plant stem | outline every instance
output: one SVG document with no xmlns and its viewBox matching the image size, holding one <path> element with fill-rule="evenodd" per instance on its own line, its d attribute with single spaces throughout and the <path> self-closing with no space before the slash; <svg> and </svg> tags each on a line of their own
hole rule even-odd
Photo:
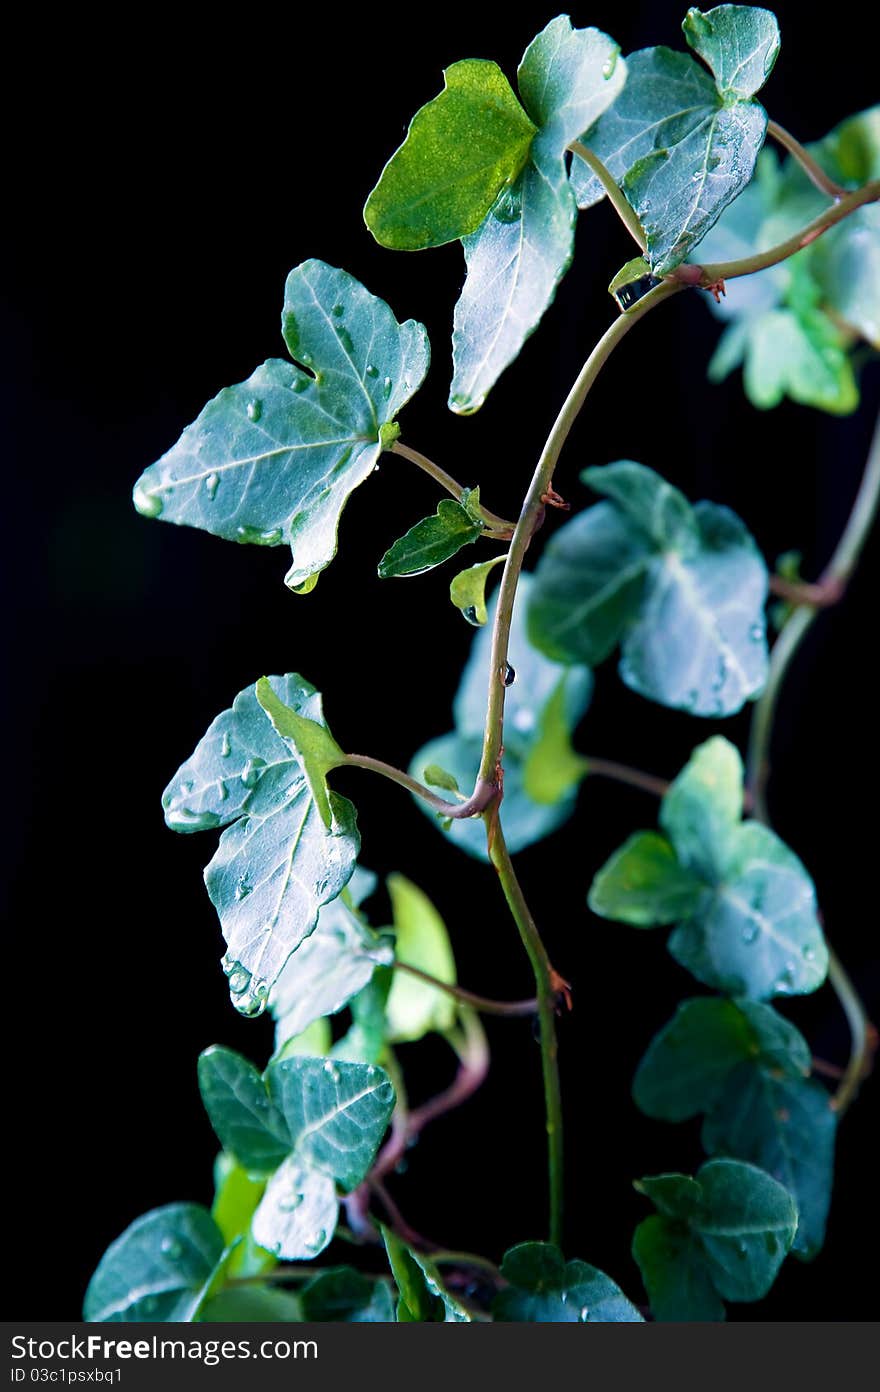
<svg viewBox="0 0 880 1392">
<path fill-rule="evenodd" d="M 610 202 L 642 253 L 646 251 L 646 240 L 643 228 L 635 212 L 604 163 L 586 146 L 579 140 L 572 141 L 568 148 L 586 164 L 601 183 Z"/>
<path fill-rule="evenodd" d="M 832 579 L 828 584 L 794 581 L 773 573 L 769 578 L 769 589 L 771 593 L 795 605 L 810 605 L 816 608 L 828 607 L 838 602 L 842 596 L 843 590 L 837 579 Z"/>
<path fill-rule="evenodd" d="M 721 282 L 758 271 L 782 262 L 812 242 L 823 233 L 861 207 L 880 199 L 880 180 L 873 180 L 861 188 L 846 194 L 794 235 L 766 251 L 727 262 L 698 266 L 688 262 L 676 268 L 668 278 L 707 288 Z"/>
<path fill-rule="evenodd" d="M 499 877 L 502 889 L 531 963 L 537 984 L 543 1083 L 545 1099 L 550 1200 L 549 1236 L 551 1242 L 560 1245 L 562 1232 L 564 1161 L 562 1108 L 558 1065 L 555 1014 L 559 990 L 564 985 L 553 968 L 516 876 L 496 810 L 486 814 L 490 859 Z"/>
<path fill-rule="evenodd" d="M 842 198 L 846 190 L 829 177 L 809 152 L 784 128 L 775 121 L 769 120 L 766 133 L 784 147 L 801 166 L 813 184 L 822 192 L 834 199 Z"/>
<path fill-rule="evenodd" d="M 376 773 L 397 784 L 428 803 L 439 815 L 454 819 L 462 819 L 481 814 L 497 796 L 497 789 L 494 782 L 485 782 L 478 779 L 471 797 L 458 802 L 449 802 L 432 793 L 429 789 L 408 774 L 392 765 L 371 756 L 348 754 L 340 766 L 360 767 Z"/>
<path fill-rule="evenodd" d="M 670 787 L 670 782 L 616 762 L 585 755 L 586 776 L 594 775 L 604 777 L 642 790 L 662 799 Z"/>
<path fill-rule="evenodd" d="M 769 756 L 779 695 L 795 655 L 820 610 L 815 603 L 803 601 L 786 622 L 772 650 L 767 682 L 753 712 L 747 764 L 747 786 L 751 794 L 754 816 L 769 825 L 766 789 L 770 768 Z M 880 503 L 880 426 L 877 422 L 864 473 L 844 531 L 818 583 L 818 588 L 829 592 L 837 587 L 836 599 L 842 598 L 872 528 Z M 870 1069 L 878 1035 L 838 956 L 829 945 L 828 979 L 837 996 L 848 1022 L 851 1039 L 849 1060 L 833 1099 L 834 1108 L 842 1115 L 854 1098 L 861 1082 Z"/>
<path fill-rule="evenodd" d="M 393 964 L 394 969 L 402 971 L 444 992 L 481 1013 L 510 1017 L 534 1015 L 539 1007 L 536 998 L 507 1002 L 499 1001 L 485 997 L 455 985 L 444 982 L 414 966 L 396 959 Z"/>
<path fill-rule="evenodd" d="M 631 328 L 653 308 L 683 288 L 682 282 L 664 281 L 614 321 L 599 341 L 584 365 L 559 413 L 541 454 L 521 510 L 500 584 L 493 628 L 486 723 L 479 780 L 490 784 L 496 781 L 502 741 L 504 696 L 510 625 L 516 590 L 526 551 L 543 515 L 558 457 L 593 383 L 613 350 Z"/>
<path fill-rule="evenodd" d="M 458 501 L 466 490 L 444 470 L 420 452 L 404 444 L 398 438 L 387 452 L 394 453 L 412 462 L 429 475 Z M 489 534 L 500 539 L 508 539 L 514 529 L 515 524 L 500 517 L 481 505 L 480 512 L 487 525 Z"/>
</svg>

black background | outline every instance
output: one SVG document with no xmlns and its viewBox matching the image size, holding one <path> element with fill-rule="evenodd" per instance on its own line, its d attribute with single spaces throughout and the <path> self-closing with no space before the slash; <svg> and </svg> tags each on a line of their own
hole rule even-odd
<svg viewBox="0 0 880 1392">
<path fill-rule="evenodd" d="M 197 1052 L 216 1040 L 264 1061 L 272 1025 L 235 1016 L 218 963 L 222 938 L 200 880 L 214 837 L 173 838 L 162 824 L 160 792 L 216 713 L 261 672 L 300 670 L 319 687 L 339 743 L 404 765 L 423 740 L 450 728 L 450 704 L 471 635 L 445 597 L 450 573 L 380 583 L 374 565 L 390 541 L 437 502 L 432 483 L 394 458 L 351 501 L 342 523 L 340 554 L 309 598 L 284 589 L 285 551 L 242 547 L 137 517 L 129 503 L 132 484 L 219 388 L 283 352 L 278 319 L 286 271 L 311 255 L 344 267 L 431 333 L 435 368 L 403 418 L 404 438 L 483 491 L 493 510 L 514 516 L 538 452 L 573 374 L 614 312 L 603 288 L 632 248 L 606 205 L 580 218 L 577 259 L 543 325 L 474 419 L 456 419 L 446 409 L 451 311 L 463 275 L 460 248 L 397 255 L 375 246 L 360 220 L 363 201 L 414 110 L 439 90 L 441 67 L 462 56 L 494 56 L 512 76 L 523 47 L 556 10 L 467 5 L 362 8 L 354 19 L 333 8 L 251 7 L 185 32 L 185 15 L 141 8 L 99 22 L 78 11 L 10 39 L 8 63 L 22 87 L 10 129 L 13 261 L 6 288 L 3 388 L 12 444 L 6 464 L 7 679 L 4 1000 L 7 1009 L 5 1242 L 18 1274 L 6 1318 L 75 1318 L 88 1276 L 108 1242 L 144 1209 L 177 1199 L 210 1200 L 214 1143 L 194 1083 Z M 519 857 L 522 879 L 558 968 L 574 982 L 575 1012 L 559 1023 L 568 1141 L 567 1251 L 603 1267 L 641 1300 L 628 1242 L 647 1205 L 630 1189 L 633 1176 L 700 1163 L 698 1127 L 668 1127 L 639 1118 L 628 1098 L 629 1078 L 648 1040 L 693 984 L 665 953 L 664 938 L 592 919 L 583 901 L 593 870 L 632 829 L 653 824 L 657 806 L 645 795 L 596 781 L 582 789 L 577 817 L 560 833 Z M 575 478 L 581 466 L 629 456 L 658 468 L 690 495 L 728 503 L 746 517 L 767 557 L 800 546 L 808 574 L 818 573 L 842 528 L 867 451 L 879 386 L 876 363 L 864 374 L 864 408 L 842 421 L 786 404 L 765 416 L 745 403 L 738 378 L 714 388 L 704 378 L 719 328 L 695 292 L 651 315 L 608 365 L 573 434 L 555 482 L 578 508 L 589 500 Z M 830 936 L 864 992 L 876 1000 L 876 546 L 872 546 L 844 605 L 817 625 L 785 692 L 774 753 L 773 817 L 815 876 Z M 428 1130 L 393 1189 L 409 1221 L 438 1241 L 499 1257 L 507 1244 L 543 1233 L 546 1209 L 539 1057 L 528 1021 L 487 1021 L 495 1067 L 478 1099 Z M 452 930 L 462 984 L 502 998 L 530 994 L 529 970 L 489 870 L 456 854 L 398 790 L 353 771 L 335 781 L 358 804 L 366 866 L 406 872 L 433 896 Z M 732 1308 L 731 1318 L 854 1319 L 873 1315 L 873 1282 L 853 1279 L 851 1266 L 876 1238 L 870 1087 L 842 1126 L 837 1187 L 826 1251 L 811 1268 L 790 1260 L 763 1306 Z M 765 95 L 773 116 L 808 141 L 876 97 L 869 44 L 838 47 L 797 3 L 782 3 L 783 52 Z M 718 730 L 744 745 L 748 717 L 700 722 L 636 698 L 606 663 L 578 745 L 672 777 L 695 744 Z M 593 5 L 571 15 L 610 31 L 626 51 L 655 41 L 679 45 L 677 4 Z M 848 1039 L 832 992 L 783 1005 L 822 1057 L 843 1061 Z M 438 1042 L 402 1051 L 415 1100 L 447 1082 L 453 1062 Z"/>
</svg>

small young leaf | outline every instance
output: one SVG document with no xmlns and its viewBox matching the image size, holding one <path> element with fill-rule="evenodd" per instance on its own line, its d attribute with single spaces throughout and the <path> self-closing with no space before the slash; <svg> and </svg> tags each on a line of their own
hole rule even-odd
<svg viewBox="0 0 880 1392">
<path fill-rule="evenodd" d="M 417 523 L 391 546 L 379 563 L 378 572 L 381 579 L 399 576 L 419 575 L 445 562 L 465 546 L 476 541 L 482 533 L 482 523 L 474 518 L 460 503 L 450 499 L 443 499 L 439 503 L 435 514 Z"/>
<path fill-rule="evenodd" d="M 222 1235 L 208 1211 L 196 1204 L 177 1203 L 153 1210 L 137 1219 L 107 1249 L 91 1279 L 84 1299 L 83 1318 L 89 1322 L 187 1322 L 193 1318 L 225 1250 Z"/>
<path fill-rule="evenodd" d="M 780 48 L 779 28 L 775 16 L 769 10 L 736 4 L 722 4 L 704 14 L 694 7 L 689 10 L 682 26 L 688 45 L 703 59 L 714 74 L 719 92 L 723 95 L 743 99 L 751 98 L 766 82 L 775 64 Z"/>
<path fill-rule="evenodd" d="M 418 968 L 439 980 L 451 985 L 456 983 L 455 961 L 445 924 L 430 900 L 417 886 L 400 874 L 391 874 L 386 881 L 391 900 L 396 937 L 395 954 L 399 961 Z M 442 1033 L 451 1029 L 456 1020 L 456 1002 L 452 996 L 399 970 L 394 976 L 386 1007 L 388 1039 L 393 1042 L 416 1041 L 432 1030 Z"/>
<path fill-rule="evenodd" d="M 438 765 L 434 764 L 426 767 L 424 771 L 424 780 L 430 787 L 437 787 L 455 793 L 459 792 L 459 785 L 454 776 Z"/>
<path fill-rule="evenodd" d="M 212 1126 L 225 1149 L 233 1155 L 248 1172 L 259 1175 L 270 1174 L 281 1164 L 293 1147 L 283 1115 L 270 1102 L 265 1082 L 256 1068 L 238 1053 L 219 1046 L 212 1046 L 200 1055 L 198 1065 L 199 1086 L 203 1102 Z"/>
<path fill-rule="evenodd" d="M 541 713 L 538 735 L 528 751 L 523 768 L 523 785 L 526 795 L 539 805 L 555 806 L 576 788 L 588 771 L 588 761 L 576 753 L 571 741 L 571 723 L 568 716 L 566 678 L 563 677 Z"/>
<path fill-rule="evenodd" d="M 705 501 L 692 507 L 683 496 L 651 470 L 627 460 L 584 472 L 585 481 L 610 500 L 587 509 L 555 533 L 539 561 L 527 617 L 530 643 L 557 661 L 597 664 L 621 643 L 620 676 L 628 686 L 653 700 L 703 716 L 731 715 L 756 696 L 766 680 L 767 656 L 763 610 L 767 589 L 767 569 L 749 532 L 731 510 Z"/>
<path fill-rule="evenodd" d="M 771 830 L 754 822 L 742 823 L 742 763 L 734 747 L 718 736 L 699 747 L 665 796 L 659 818 L 669 840 L 634 838 L 598 872 L 588 899 L 593 910 L 603 916 L 647 926 L 654 911 L 667 921 L 667 903 L 662 892 L 667 874 L 677 888 L 668 845 L 677 857 L 684 895 L 681 919 L 667 943 L 672 956 L 704 983 L 721 991 L 760 1000 L 776 994 L 800 994 L 817 989 L 827 973 L 828 956 L 817 914 L 814 886 L 800 861 Z M 689 912 L 685 911 L 687 880 L 702 887 Z M 648 894 L 634 871 L 646 872 Z M 631 889 L 625 882 L 632 865 Z"/>
<path fill-rule="evenodd" d="M 471 1316 L 467 1311 L 444 1286 L 437 1267 L 426 1257 L 407 1245 L 389 1228 L 381 1227 L 389 1261 L 399 1295 L 397 1318 L 399 1322 L 470 1322 Z"/>
<path fill-rule="evenodd" d="M 191 831 L 228 825 L 205 872 L 206 887 L 220 918 L 228 949 L 223 961 L 233 1003 L 242 1014 L 257 1015 L 266 1007 L 270 989 L 289 956 L 315 928 L 319 909 L 341 892 L 353 873 L 359 848 L 355 811 L 349 802 L 326 789 L 321 771 L 337 747 L 324 726 L 320 694 L 296 674 L 263 679 L 262 694 L 273 693 L 286 718 L 298 717 L 297 729 L 307 731 L 306 756 L 278 733 L 260 704 L 253 684 L 238 695 L 232 707 L 215 720 L 189 760 L 180 769 L 162 796 L 167 824 L 176 830 Z M 331 821 L 329 829 L 309 785 L 301 758 L 307 758 L 312 782 Z"/>
<path fill-rule="evenodd" d="M 305 1322 L 394 1322 L 394 1314 L 390 1287 L 386 1281 L 373 1279 L 350 1267 L 337 1267 L 321 1273 L 306 1284 L 299 1293 L 303 1313 L 301 1317 Z"/>
<path fill-rule="evenodd" d="M 224 1269 L 227 1278 L 258 1275 L 272 1267 L 273 1259 L 254 1242 L 251 1232 L 252 1218 L 265 1192 L 266 1182 L 264 1178 L 254 1179 L 227 1152 L 221 1151 L 216 1158 L 214 1166 L 215 1195 L 211 1213 L 223 1236 L 227 1252 Z"/>
<path fill-rule="evenodd" d="M 309 1260 L 318 1255 L 331 1241 L 338 1217 L 338 1201 L 334 1181 L 331 1175 L 293 1154 L 289 1156 L 270 1179 L 253 1219 L 252 1230 L 254 1239 L 260 1246 L 280 1259 L 290 1261 Z"/>
<path fill-rule="evenodd" d="M 291 1136 L 296 1160 L 330 1176 L 348 1193 L 363 1180 L 374 1158 L 394 1105 L 394 1090 L 387 1075 L 379 1068 L 350 1062 L 293 1057 L 269 1063 L 266 1075 L 271 1097 L 284 1116 Z"/>
<path fill-rule="evenodd" d="M 461 611 L 468 622 L 475 626 L 482 626 L 486 624 L 488 616 L 485 592 L 486 583 L 493 568 L 506 560 L 506 554 L 502 554 L 463 570 L 454 577 L 450 585 L 450 600 Z"/>
<path fill-rule="evenodd" d="M 681 865 L 672 847 L 666 839 L 653 832 L 640 832 L 635 834 L 612 856 L 595 876 L 589 897 L 589 907 L 598 915 L 642 927 L 673 923 L 695 911 L 705 890 L 703 883 Z"/>
<path fill-rule="evenodd" d="M 524 164 L 536 130 L 514 94 L 506 77 L 494 62 L 475 59 L 458 61 L 444 71 L 444 90 L 414 115 L 404 142 L 387 163 L 363 210 L 366 223 L 378 243 L 394 249 L 416 250 L 446 243 L 476 231 L 501 189 L 513 181 Z"/>
<path fill-rule="evenodd" d="M 389 307 L 348 274 L 313 259 L 292 270 L 287 279 L 282 327 L 291 356 L 303 367 L 270 358 L 243 383 L 220 392 L 185 431 L 176 445 L 142 475 L 134 490 L 135 505 L 144 515 L 200 528 L 227 539 L 264 545 L 290 544 L 295 556 L 285 581 L 292 589 L 307 593 L 336 553 L 338 521 L 350 493 L 370 475 L 386 443 L 381 432 L 418 388 L 428 368 L 429 350 L 425 328 L 411 319 L 400 325 Z"/>
<path fill-rule="evenodd" d="M 504 1322 L 642 1322 L 642 1317 L 616 1284 L 601 1271 L 579 1260 L 566 1263 L 558 1249 L 549 1243 L 526 1242 L 508 1251 L 502 1261 L 501 1272 L 508 1284 L 496 1294 L 492 1307 L 494 1320 Z"/>
</svg>

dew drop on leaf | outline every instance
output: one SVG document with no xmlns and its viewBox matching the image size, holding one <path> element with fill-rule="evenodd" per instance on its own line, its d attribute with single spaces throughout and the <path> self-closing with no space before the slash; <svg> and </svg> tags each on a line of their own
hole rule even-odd
<svg viewBox="0 0 880 1392">
<path fill-rule="evenodd" d="M 228 732 L 224 732 L 221 743 L 221 757 L 227 758 L 231 752 L 231 742 Z"/>
<path fill-rule="evenodd" d="M 262 402 L 257 399 L 253 399 L 247 404 L 246 413 L 249 420 L 255 423 L 259 421 L 262 414 Z"/>
<path fill-rule="evenodd" d="M 220 481 L 220 477 L 215 471 L 206 476 L 205 481 L 205 486 L 209 500 L 213 501 L 216 495 Z"/>
</svg>

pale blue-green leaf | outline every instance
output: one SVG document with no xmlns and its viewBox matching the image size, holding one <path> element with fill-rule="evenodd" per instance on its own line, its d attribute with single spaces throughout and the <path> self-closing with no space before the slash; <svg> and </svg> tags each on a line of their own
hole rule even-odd
<svg viewBox="0 0 880 1392">
<path fill-rule="evenodd" d="M 709 1160 L 696 1175 L 702 1191 L 699 1209 L 690 1221 L 691 1229 L 696 1233 L 710 1262 L 713 1283 L 723 1300 L 751 1301 L 763 1298 L 774 1281 L 783 1260 L 793 1243 L 798 1222 L 797 1209 L 787 1189 L 760 1168 L 733 1159 Z"/>
<path fill-rule="evenodd" d="M 848 325 L 855 329 L 876 348 L 880 348 L 880 208 L 874 205 L 860 209 L 843 223 L 818 240 L 812 252 L 811 264 L 825 302 Z"/>
<path fill-rule="evenodd" d="M 569 16 L 560 15 L 548 23 L 527 48 L 518 69 L 518 86 L 524 105 L 541 130 L 535 142 L 558 156 L 575 139 L 598 119 L 624 87 L 627 66 L 620 58 L 619 45 L 596 28 L 573 29 Z"/>
<path fill-rule="evenodd" d="M 725 1308 L 712 1283 L 709 1264 L 700 1247 L 686 1227 L 657 1213 L 643 1220 L 635 1230 L 631 1253 L 640 1269 L 654 1319 L 659 1322 L 719 1322 L 725 1319 Z"/>
<path fill-rule="evenodd" d="M 363 1180 L 374 1158 L 394 1106 L 394 1090 L 386 1073 L 377 1067 L 339 1060 L 294 1057 L 270 1063 L 266 1073 L 270 1094 L 284 1116 L 292 1138 L 295 1157 L 301 1162 L 331 1176 L 348 1193 Z"/>
<path fill-rule="evenodd" d="M 83 1318 L 89 1322 L 189 1322 L 195 1313 L 225 1249 L 222 1234 L 208 1211 L 196 1204 L 178 1203 L 153 1210 L 137 1219 L 107 1249 L 91 1279 L 84 1299 Z"/>
<path fill-rule="evenodd" d="M 445 924 L 431 901 L 421 889 L 401 874 L 391 874 L 386 881 L 391 901 L 396 938 L 394 954 L 398 961 L 415 967 L 440 981 L 454 986 L 456 979 L 455 961 Z M 451 1029 L 456 1020 L 456 1002 L 452 996 L 402 971 L 396 971 L 394 975 L 386 1007 L 388 1041 L 397 1043 L 418 1040 L 431 1031 L 445 1032 Z"/>
<path fill-rule="evenodd" d="M 387 1029 L 386 1007 L 394 972 L 389 968 L 378 968 L 369 982 L 350 1002 L 352 1023 L 346 1034 L 332 1046 L 329 1052 L 330 1057 L 363 1064 L 375 1064 L 384 1062 L 387 1051 L 386 1033 Z"/>
<path fill-rule="evenodd" d="M 506 1253 L 500 1271 L 508 1284 L 496 1294 L 492 1308 L 494 1320 L 502 1322 L 642 1322 L 642 1317 L 616 1284 L 604 1273 L 582 1261 L 576 1260 L 565 1263 L 557 1247 L 547 1243 L 522 1243 Z"/>
<path fill-rule="evenodd" d="M 283 1116 L 270 1100 L 264 1079 L 251 1063 L 235 1051 L 219 1046 L 212 1046 L 200 1055 L 198 1063 L 198 1078 L 201 1097 L 212 1126 L 225 1150 L 232 1154 L 248 1172 L 259 1175 L 271 1174 L 291 1151 L 292 1142 Z"/>
<path fill-rule="evenodd" d="M 696 910 L 707 888 L 691 871 L 681 865 L 668 841 L 654 832 L 637 832 L 610 857 L 594 878 L 589 895 L 589 907 L 600 916 L 642 927 L 673 923 Z"/>
<path fill-rule="evenodd" d="M 772 70 L 778 56 L 780 45 L 779 27 L 774 14 L 766 9 L 736 4 L 722 4 L 705 13 L 691 7 L 682 26 L 687 43 L 707 64 L 713 72 L 719 92 L 741 99 L 751 98 L 764 85 Z"/>
<path fill-rule="evenodd" d="M 336 553 L 338 520 L 351 492 L 370 475 L 382 450 L 381 432 L 420 385 L 428 366 L 429 350 L 425 328 L 411 320 L 399 325 L 390 308 L 345 272 L 313 259 L 292 270 L 287 280 L 282 324 L 285 341 L 298 366 L 274 358 L 265 363 L 243 384 L 226 389 L 210 402 L 173 448 L 143 474 L 135 489 L 135 505 L 146 515 L 196 526 L 228 539 L 269 545 L 290 544 L 295 556 L 285 581 L 293 589 L 308 589 Z"/>
<path fill-rule="evenodd" d="M 399 1294 L 397 1320 L 403 1322 L 470 1322 L 471 1315 L 446 1288 L 436 1267 L 427 1257 L 416 1251 L 388 1228 L 381 1227 L 390 1266 Z"/>
<path fill-rule="evenodd" d="M 742 760 L 736 747 L 722 736 L 714 736 L 697 747 L 666 793 L 661 803 L 659 823 L 671 840 L 681 864 L 708 883 L 713 883 L 725 875 L 729 862 L 731 837 L 742 816 L 744 777 Z"/>
<path fill-rule="evenodd" d="M 276 1021 L 275 1047 L 278 1051 L 290 1040 L 300 1035 L 321 1017 L 336 1014 L 366 985 L 378 965 L 388 965 L 394 958 L 393 945 L 372 930 L 360 914 L 346 902 L 347 891 L 320 910 L 316 929 L 287 961 L 270 993 L 269 1008 Z"/>
<path fill-rule="evenodd" d="M 338 1217 L 338 1202 L 334 1180 L 329 1174 L 295 1154 L 287 1158 L 271 1178 L 253 1219 L 252 1231 L 255 1242 L 279 1260 L 293 1261 L 310 1260 L 319 1254 L 331 1241 Z"/>
<path fill-rule="evenodd" d="M 321 1273 L 306 1284 L 299 1293 L 303 1312 L 302 1318 L 307 1322 L 394 1322 L 394 1312 L 389 1282 L 369 1277 L 350 1267 L 338 1267 Z"/>
<path fill-rule="evenodd" d="M 800 1217 L 792 1251 L 807 1260 L 815 1256 L 823 1244 L 833 1180 L 836 1117 L 828 1092 L 816 1082 L 801 1077 L 781 1075 L 778 1069 L 759 1067 L 754 1061 L 743 1063 L 730 1074 L 703 1125 L 702 1140 L 708 1154 L 733 1156 L 757 1165 L 786 1187 L 794 1199 Z"/>
<path fill-rule="evenodd" d="M 689 550 L 698 542 L 698 531 L 693 509 L 684 495 L 654 471 L 635 461 L 622 460 L 602 467 L 589 467 L 581 472 L 581 481 L 616 505 L 619 511 L 642 532 L 655 549 L 663 550 L 674 548 Z"/>
</svg>

